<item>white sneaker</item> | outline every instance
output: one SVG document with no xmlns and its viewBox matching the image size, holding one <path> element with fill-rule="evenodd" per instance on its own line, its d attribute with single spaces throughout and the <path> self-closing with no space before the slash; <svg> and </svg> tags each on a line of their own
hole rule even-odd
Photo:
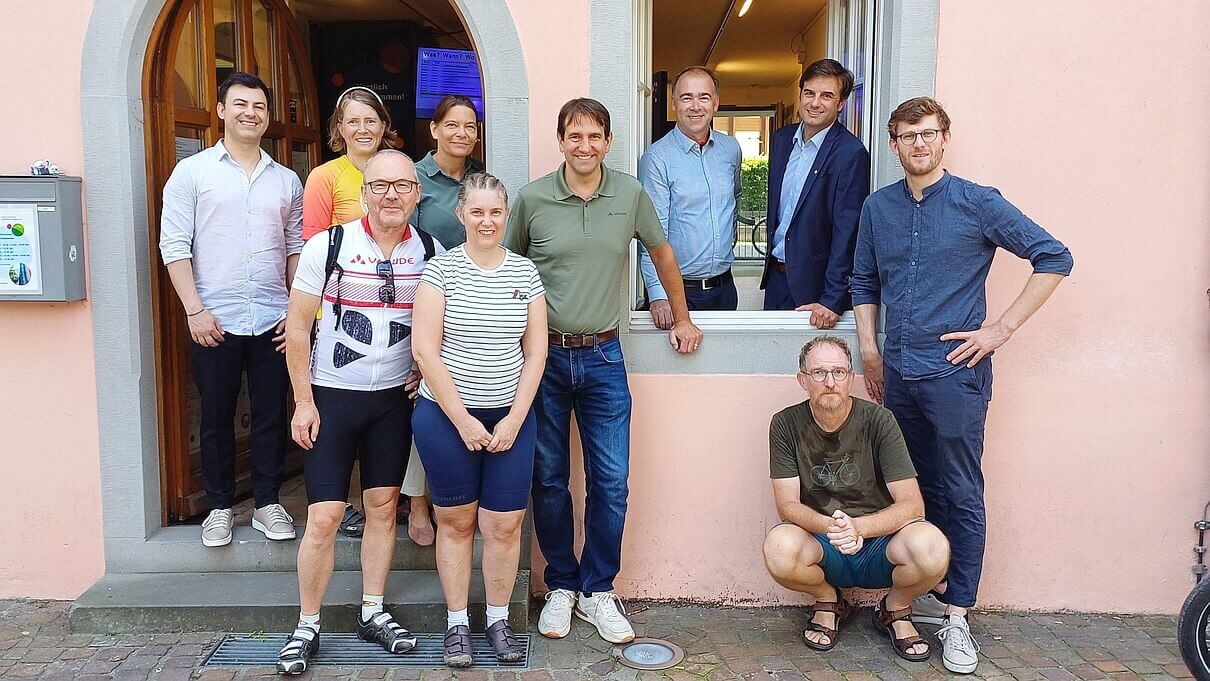
<svg viewBox="0 0 1210 681">
<path fill-rule="evenodd" d="M 201 537 L 203 545 L 209 547 L 217 547 L 229 544 L 232 538 L 233 518 L 231 509 L 213 509 L 202 523 Z"/>
<path fill-rule="evenodd" d="M 631 642 L 635 637 L 634 630 L 625 616 L 625 611 L 620 599 L 614 592 L 598 592 L 589 597 L 580 594 L 574 612 L 576 616 L 594 625 L 602 638 L 609 642 L 617 644 Z"/>
<path fill-rule="evenodd" d="M 553 589 L 544 596 L 547 602 L 541 612 L 538 624 L 538 629 L 541 634 L 549 638 L 563 638 L 570 632 L 572 612 L 577 596 L 576 592 L 564 589 Z"/>
<path fill-rule="evenodd" d="M 943 665 L 951 672 L 962 674 L 968 674 L 974 672 L 978 663 L 978 655 L 979 647 L 971 635 L 967 618 L 961 615 L 952 614 L 946 617 L 947 623 L 935 634 L 943 643 Z"/>
<path fill-rule="evenodd" d="M 934 593 L 929 592 L 915 598 L 912 603 L 912 610 L 911 621 L 916 624 L 927 624 L 941 626 L 946 624 L 945 618 L 946 604 L 940 601 Z"/>
<path fill-rule="evenodd" d="M 292 517 L 280 503 L 274 503 L 254 510 L 252 517 L 251 524 L 254 529 L 261 532 L 270 540 L 292 540 L 296 538 L 296 533 Z"/>
</svg>

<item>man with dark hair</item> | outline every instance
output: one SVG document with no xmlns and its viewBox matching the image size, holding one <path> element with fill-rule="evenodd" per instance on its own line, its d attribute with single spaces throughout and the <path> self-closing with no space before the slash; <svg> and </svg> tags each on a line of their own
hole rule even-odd
<svg viewBox="0 0 1210 681">
<path fill-rule="evenodd" d="M 800 352 L 797 380 L 809 398 L 774 415 L 769 427 L 770 470 L 776 506 L 782 522 L 769 531 L 763 549 L 766 566 L 774 580 L 789 589 L 810 594 L 816 599 L 802 640 L 810 648 L 826 652 L 836 646 L 840 622 L 852 608 L 842 597 L 839 588 L 890 589 L 878 608 L 878 620 L 888 631 L 895 653 L 908 660 L 927 660 L 932 649 L 910 621 L 912 599 L 934 587 L 944 577 L 948 556 L 947 540 L 936 527 L 924 521 L 924 503 L 903 437 L 890 412 L 876 404 L 850 396 L 854 374 L 850 350 L 843 339 L 825 335 L 809 341 Z"/>
<path fill-rule="evenodd" d="M 668 244 L 654 206 L 635 178 L 603 165 L 612 140 L 608 109 L 593 99 L 573 99 L 561 108 L 556 138 L 566 160 L 557 170 L 521 188 L 513 207 L 505 237 L 505 247 L 534 261 L 546 287 L 551 346 L 535 406 L 539 425 L 533 489 L 534 529 L 547 564 L 544 583 L 551 589 L 537 627 L 544 636 L 561 639 L 570 632 L 572 613 L 594 625 L 601 636 L 612 643 L 630 642 L 635 634 L 611 588 L 620 566 L 623 527 L 627 508 L 631 398 L 618 332 L 624 301 L 622 293 L 631 239 L 638 238 L 647 249 L 667 294 L 674 321 L 667 338 L 678 353 L 692 353 L 698 350 L 703 333 L 690 321 L 679 267 L 672 246 Z M 583 553 L 578 561 L 574 551 L 574 518 L 570 490 L 570 418 L 574 410 L 582 444 L 586 483 Z"/>
<path fill-rule="evenodd" d="M 950 137 L 950 119 L 939 103 L 929 97 L 918 97 L 902 103 L 891 115 L 888 125 L 890 150 L 896 153 L 907 177 L 872 194 L 862 209 L 851 287 L 867 390 L 895 414 L 920 477 L 928 518 L 946 534 L 953 552 L 947 579 L 934 595 L 917 599 L 916 614 L 942 620 L 943 662 L 947 669 L 959 673 L 974 672 L 979 657 L 965 614 L 975 604 L 985 547 L 986 519 L 981 463 L 985 423 L 992 382 L 991 354 L 1043 305 L 1074 264 L 1069 250 L 994 190 L 951 175 L 941 166 Z M 1014 303 L 994 321 L 987 320 L 985 284 L 997 247 L 1030 261 L 1034 270 Z M 885 304 L 885 360 L 876 343 L 878 304 Z"/>
<path fill-rule="evenodd" d="M 677 121 L 675 128 L 650 146 L 640 158 L 638 177 L 653 202 L 665 234 L 678 258 L 689 310 L 736 310 L 738 295 L 731 273 L 740 192 L 741 148 L 735 138 L 713 129 L 713 116 L 719 105 L 717 79 L 713 71 L 703 66 L 692 66 L 683 70 L 673 81 L 673 105 Z M 673 319 L 669 302 L 649 256 L 640 248 L 640 264 L 653 321 L 659 329 L 671 329 Z"/>
<path fill-rule="evenodd" d="M 183 307 L 191 343 L 193 370 L 201 402 L 200 443 L 203 476 L 211 510 L 201 527 L 203 545 L 222 546 L 231 543 L 233 519 L 231 508 L 235 491 L 235 417 L 242 376 L 246 371 L 251 413 L 252 488 L 256 504 L 251 525 L 272 540 L 295 539 L 293 520 L 278 501 L 284 454 L 281 435 L 284 425 L 287 378 L 283 355 L 287 294 L 301 249 L 302 185 L 295 172 L 275 162 L 259 146 L 270 119 L 268 89 L 258 77 L 235 71 L 220 85 L 217 113 L 224 123 L 224 136 L 214 146 L 179 162 L 164 187 L 159 245 L 169 276 Z"/>
<path fill-rule="evenodd" d="M 832 328 L 851 305 L 849 283 L 860 208 L 869 192 L 870 156 L 860 141 L 839 122 L 839 116 L 853 87 L 854 75 L 836 60 L 823 59 L 810 64 L 800 77 L 799 111 L 801 123 L 784 127 L 774 133 L 770 150 L 767 228 L 769 249 L 761 288 L 765 290 L 764 308 L 768 310 L 793 310 L 810 312 L 810 323 L 819 328 Z"/>
</svg>

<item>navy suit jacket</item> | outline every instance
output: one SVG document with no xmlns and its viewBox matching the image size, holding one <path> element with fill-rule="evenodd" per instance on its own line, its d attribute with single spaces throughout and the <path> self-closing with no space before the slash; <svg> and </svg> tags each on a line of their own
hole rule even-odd
<svg viewBox="0 0 1210 681">
<path fill-rule="evenodd" d="M 785 241 L 786 275 L 796 306 L 818 302 L 837 314 L 852 308 L 849 290 L 861 208 L 870 191 L 870 155 L 860 140 L 838 121 L 829 129 L 807 176 L 787 232 Z M 799 124 L 781 127 L 773 134 L 770 151 L 767 232 L 771 253 L 772 235 L 780 228 L 782 183 Z M 775 260 L 771 254 L 766 256 L 766 265 L 760 288 L 764 289 Z"/>
</svg>

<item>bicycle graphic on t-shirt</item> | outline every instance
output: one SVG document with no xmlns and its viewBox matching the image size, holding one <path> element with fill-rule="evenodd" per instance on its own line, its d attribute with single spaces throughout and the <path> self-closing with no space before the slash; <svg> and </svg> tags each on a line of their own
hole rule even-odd
<svg viewBox="0 0 1210 681">
<path fill-rule="evenodd" d="M 825 460 L 824 464 L 812 467 L 811 474 L 812 479 L 817 485 L 827 487 L 838 483 L 843 486 L 851 486 L 860 478 L 860 471 L 859 467 L 851 462 L 851 455 L 847 454 L 840 460 Z"/>
</svg>

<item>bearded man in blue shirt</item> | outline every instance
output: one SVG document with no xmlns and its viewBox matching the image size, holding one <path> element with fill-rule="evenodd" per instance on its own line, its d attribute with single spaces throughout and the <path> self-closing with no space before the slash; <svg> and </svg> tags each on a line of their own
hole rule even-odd
<svg viewBox="0 0 1210 681">
<path fill-rule="evenodd" d="M 993 189 L 950 175 L 941 165 L 950 137 L 950 119 L 940 104 L 928 97 L 918 97 L 900 104 L 889 118 L 890 149 L 897 154 L 907 177 L 872 194 L 862 207 L 851 286 L 867 392 L 891 410 L 900 426 L 919 477 L 928 520 L 939 527 L 952 545 L 949 575 L 936 592 L 916 600 L 915 614 L 938 617 L 945 668 L 957 673 L 972 673 L 978 664 L 977 650 L 965 614 L 975 604 L 987 532 L 981 467 L 985 419 L 992 386 L 991 354 L 1043 305 L 1074 265 L 1068 249 Z M 985 284 L 997 247 L 1030 261 L 1034 269 L 1019 296 L 999 318 L 987 319 Z M 880 353 L 876 340 L 879 303 L 886 307 L 885 347 Z"/>
</svg>

